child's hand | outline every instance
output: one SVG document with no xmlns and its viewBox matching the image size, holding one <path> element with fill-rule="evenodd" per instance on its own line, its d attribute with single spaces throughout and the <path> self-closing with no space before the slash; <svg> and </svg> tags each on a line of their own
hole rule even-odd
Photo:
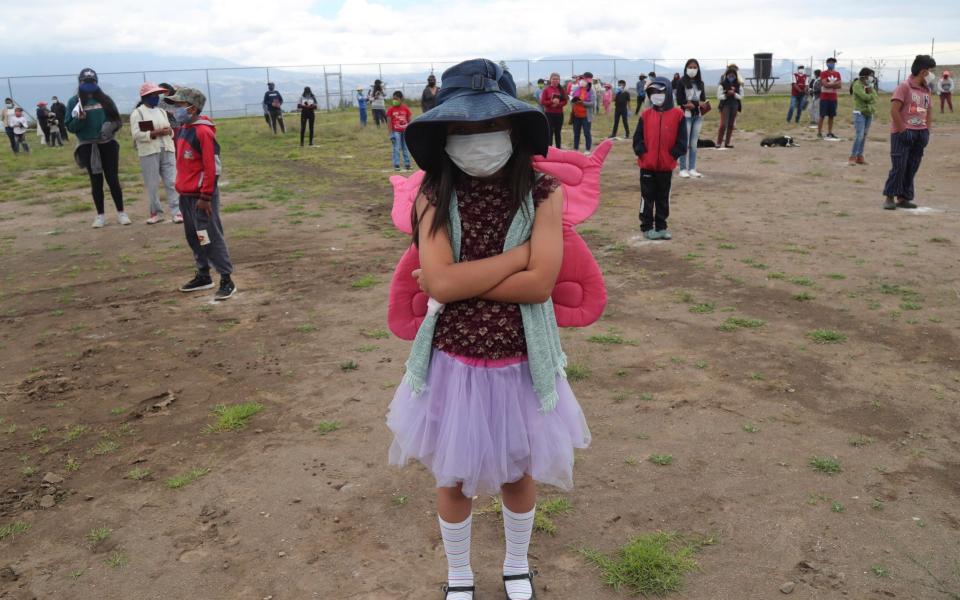
<svg viewBox="0 0 960 600">
<path fill-rule="evenodd" d="M 426 286 L 426 282 L 423 276 L 422 268 L 418 268 L 411 272 L 411 276 L 417 281 L 418 285 L 421 290 L 429 295 L 429 293 Z"/>
</svg>

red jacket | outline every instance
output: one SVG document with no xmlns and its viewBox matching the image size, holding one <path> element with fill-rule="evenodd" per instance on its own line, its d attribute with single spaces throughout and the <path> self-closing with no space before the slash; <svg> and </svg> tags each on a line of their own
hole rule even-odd
<svg viewBox="0 0 960 600">
<path fill-rule="evenodd" d="M 564 106 L 568 103 L 567 94 L 563 93 L 559 85 L 555 86 L 547 85 L 541 93 L 540 99 L 540 103 L 546 113 L 557 114 L 562 114 L 564 110 Z M 554 106 L 552 102 L 554 96 L 558 96 L 559 104 Z"/>
<path fill-rule="evenodd" d="M 661 111 L 652 107 L 645 110 L 636 129 L 633 142 L 638 164 L 643 171 L 671 172 L 677 167 L 677 158 L 687 152 L 686 129 L 683 111 L 678 108 L 671 107 Z M 667 99 L 671 98 L 668 92 Z"/>
<path fill-rule="evenodd" d="M 207 200 L 214 194 L 217 184 L 217 166 L 219 149 L 216 140 L 216 127 L 208 117 L 202 116 L 196 121 L 182 126 L 176 141 L 176 178 L 175 187 L 178 194 L 186 196 L 198 196 Z M 189 138 L 195 136 L 201 151 L 197 152 Z"/>
<path fill-rule="evenodd" d="M 791 96 L 805 96 L 807 85 L 807 76 L 804 74 L 795 73 L 793 76 L 793 82 L 791 86 Z"/>
</svg>

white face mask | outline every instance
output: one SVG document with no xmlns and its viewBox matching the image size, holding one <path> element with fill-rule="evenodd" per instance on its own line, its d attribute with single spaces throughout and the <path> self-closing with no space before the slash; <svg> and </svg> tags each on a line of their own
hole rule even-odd
<svg viewBox="0 0 960 600">
<path fill-rule="evenodd" d="M 932 72 L 928 72 L 928 73 L 925 78 L 926 83 L 929 85 L 935 82 L 936 78 L 936 75 Z"/>
<path fill-rule="evenodd" d="M 513 147 L 509 130 L 465 135 L 448 135 L 445 148 L 452 161 L 466 174 L 475 177 L 488 177 L 499 171 L 509 160 L 513 153 Z"/>
<path fill-rule="evenodd" d="M 650 100 L 653 106 L 661 106 L 664 104 L 666 96 L 664 93 L 655 93 L 650 95 Z"/>
<path fill-rule="evenodd" d="M 698 68 L 694 68 L 692 67 L 687 69 L 686 68 L 686 73 L 689 78 L 694 78 L 697 76 L 698 72 Z"/>
</svg>

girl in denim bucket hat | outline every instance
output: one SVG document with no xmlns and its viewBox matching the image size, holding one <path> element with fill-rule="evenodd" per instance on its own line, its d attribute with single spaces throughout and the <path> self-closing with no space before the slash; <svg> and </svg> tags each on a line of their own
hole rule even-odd
<svg viewBox="0 0 960 600">
<path fill-rule="evenodd" d="M 565 199 L 558 179 L 533 172 L 531 156 L 547 154 L 548 122 L 541 111 L 517 99 L 512 75 L 490 60 L 476 59 L 458 64 L 444 72 L 436 106 L 412 121 L 406 132 L 410 153 L 425 172 L 411 219 L 421 267 L 412 273 L 430 299 L 427 315 L 418 329 L 404 378 L 389 408 L 387 423 L 394 435 L 389 461 L 400 466 L 414 458 L 431 470 L 436 480 L 439 522 L 448 562 L 448 580 L 442 591 L 446 600 L 473 600 L 475 587 L 470 561 L 472 497 L 479 493 L 501 494 L 506 541 L 503 582 L 507 600 L 528 600 L 536 597 L 527 555 L 535 515 L 536 481 L 569 490 L 572 486 L 573 449 L 587 447 L 591 437 L 582 411 L 567 382 L 551 296 L 560 271 L 563 254 L 562 217 Z"/>
</svg>

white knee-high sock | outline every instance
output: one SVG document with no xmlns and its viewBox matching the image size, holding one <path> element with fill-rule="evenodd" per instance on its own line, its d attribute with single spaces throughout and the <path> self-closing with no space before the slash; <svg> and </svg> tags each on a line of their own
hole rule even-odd
<svg viewBox="0 0 960 600">
<path fill-rule="evenodd" d="M 506 552 L 503 567 L 503 575 L 520 575 L 529 573 L 528 550 L 534 523 L 536 507 L 526 513 L 514 513 L 503 505 L 502 510 L 506 543 Z M 507 594 L 511 600 L 529 600 L 532 596 L 532 587 L 528 579 L 505 582 Z"/>
<path fill-rule="evenodd" d="M 448 587 L 470 586 L 474 585 L 474 578 L 470 562 L 470 554 L 472 515 L 460 523 L 449 523 L 438 517 L 448 564 Z M 473 594 L 469 592 L 455 592 L 448 595 L 446 600 L 473 600 Z"/>
</svg>

